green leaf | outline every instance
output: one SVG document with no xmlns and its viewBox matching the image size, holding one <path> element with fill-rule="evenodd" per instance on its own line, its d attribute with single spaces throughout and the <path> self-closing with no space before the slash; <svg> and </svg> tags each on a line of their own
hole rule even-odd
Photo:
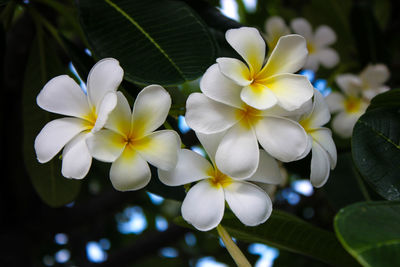
<svg viewBox="0 0 400 267">
<path fill-rule="evenodd" d="M 30 55 L 26 69 L 24 80 L 23 97 L 23 114 L 24 136 L 24 161 L 34 187 L 41 199 L 47 204 L 53 207 L 58 207 L 66 204 L 74 200 L 80 191 L 80 182 L 75 180 L 66 179 L 61 174 L 61 160 L 56 157 L 49 162 L 41 164 L 37 161 L 34 149 L 34 140 L 41 129 L 51 118 L 50 113 L 39 108 L 36 103 L 36 98 L 46 81 L 56 75 L 66 73 L 53 46 L 37 37 L 31 49 Z"/>
<path fill-rule="evenodd" d="M 248 227 L 244 225 L 231 213 L 226 213 L 221 223 L 231 236 L 245 242 L 252 242 L 263 243 L 281 249 L 309 256 L 329 264 L 336 266 L 355 266 L 356 262 L 351 257 L 342 247 L 333 233 L 316 227 L 294 216 L 282 211 L 275 210 L 266 222 L 256 227 Z M 180 217 L 175 220 L 177 224 L 182 226 L 191 227 Z"/>
<path fill-rule="evenodd" d="M 163 85 L 169 85 L 182 83 L 186 81 L 196 79 L 214 62 L 216 50 L 215 42 L 204 23 L 185 3 L 177 1 L 159 0 L 150 1 L 146 0 L 86 0 L 78 2 L 82 27 L 95 55 L 101 58 L 108 57 L 113 57 L 119 60 L 125 72 L 125 77 L 128 81 L 145 84 L 156 83 Z"/>
<path fill-rule="evenodd" d="M 353 159 L 355 164 L 364 178 L 378 194 L 388 200 L 400 200 L 400 181 L 399 177 L 400 169 L 400 118 L 398 109 L 374 109 L 366 113 L 359 119 L 354 128 L 352 140 L 352 147 Z"/>
<path fill-rule="evenodd" d="M 378 95 L 373 98 L 368 108 L 368 111 L 379 108 L 400 108 L 400 89 L 394 89 Z"/>
<path fill-rule="evenodd" d="M 393 202 L 381 201 L 379 202 L 365 202 L 354 204 L 343 209 L 336 215 L 334 223 L 336 233 L 340 241 L 350 254 L 351 254 L 364 266 L 372 266 L 376 267 L 383 266 L 400 266 L 400 202 Z"/>
</svg>

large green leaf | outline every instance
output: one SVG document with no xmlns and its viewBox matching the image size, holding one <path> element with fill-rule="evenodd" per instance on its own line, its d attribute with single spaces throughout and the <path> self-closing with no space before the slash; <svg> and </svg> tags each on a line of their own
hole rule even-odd
<svg viewBox="0 0 400 267">
<path fill-rule="evenodd" d="M 294 216 L 282 211 L 273 211 L 269 219 L 263 224 L 256 227 L 248 227 L 244 225 L 231 213 L 226 214 L 221 224 L 231 235 L 241 241 L 262 243 L 293 252 L 309 256 L 335 266 L 357 266 L 356 262 L 351 257 L 342 247 L 333 233 L 327 231 L 314 226 Z M 181 217 L 175 220 L 180 225 L 188 227 L 189 225 L 185 223 Z"/>
<path fill-rule="evenodd" d="M 146 84 L 155 83 L 166 85 L 177 84 L 198 78 L 215 60 L 216 49 L 215 42 L 202 20 L 183 2 L 166 0 L 80 0 L 78 4 L 82 26 L 95 55 L 99 57 L 113 57 L 119 60 L 125 72 L 125 78 L 133 82 Z"/>
<path fill-rule="evenodd" d="M 338 237 L 345 248 L 364 266 L 372 266 L 377 267 L 382 266 L 400 266 L 400 202 L 391 202 L 383 201 L 381 202 L 365 202 L 354 204 L 343 209 L 335 216 L 335 230 Z"/>
<path fill-rule="evenodd" d="M 378 95 L 372 99 L 370 104 L 368 108 L 368 111 L 379 108 L 400 108 L 400 89 L 394 89 Z"/>
<path fill-rule="evenodd" d="M 24 136 L 24 161 L 34 187 L 38 194 L 45 203 L 51 206 L 56 207 L 66 204 L 74 200 L 80 190 L 80 182 L 62 177 L 61 172 L 61 161 L 56 157 L 48 163 L 41 164 L 37 161 L 35 152 L 33 147 L 35 138 L 45 124 L 51 119 L 51 114 L 39 108 L 36 103 L 36 98 L 47 79 L 65 72 L 65 68 L 62 66 L 54 47 L 43 40 L 37 38 L 31 50 L 24 78 L 23 99 L 23 114 Z"/>
<path fill-rule="evenodd" d="M 353 129 L 352 146 L 353 160 L 362 175 L 365 179 L 373 188 L 376 192 L 386 199 L 391 200 L 400 200 L 400 181 L 399 177 L 400 169 L 400 118 L 398 109 L 374 109 L 364 114 L 358 121 Z"/>
</svg>

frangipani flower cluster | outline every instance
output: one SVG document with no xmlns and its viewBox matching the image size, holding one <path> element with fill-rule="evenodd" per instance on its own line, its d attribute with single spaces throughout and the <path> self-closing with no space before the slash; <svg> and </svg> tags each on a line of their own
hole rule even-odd
<svg viewBox="0 0 400 267">
<path fill-rule="evenodd" d="M 83 91 L 72 79 L 65 75 L 56 77 L 49 81 L 38 95 L 37 100 L 39 106 L 48 111 L 65 115 L 74 116 L 51 121 L 44 127 L 35 140 L 35 148 L 38 159 L 41 163 L 47 162 L 57 154 L 65 144 L 62 159 L 62 173 L 65 177 L 80 179 L 86 176 L 90 168 L 92 157 L 105 162 L 113 162 L 110 171 L 110 176 L 113 186 L 120 191 L 141 189 L 149 182 L 151 174 L 147 161 L 161 169 L 170 169 L 175 167 L 180 140 L 176 132 L 167 130 L 154 132 L 165 120 L 170 109 L 171 101 L 169 94 L 161 86 L 152 85 L 145 88 L 140 92 L 135 102 L 133 111 L 131 112 L 128 102 L 123 94 L 116 91 L 123 77 L 123 71 L 116 59 L 108 58 L 98 62 L 89 73 L 87 91 L 87 96 Z"/>
<path fill-rule="evenodd" d="M 342 92 L 333 92 L 326 98 L 330 111 L 333 113 L 337 113 L 332 122 L 332 128 L 338 135 L 344 138 L 348 138 L 351 137 L 354 126 L 360 116 L 364 113 L 373 97 L 390 89 L 383 84 L 389 79 L 390 74 L 388 68 L 382 64 L 377 64 L 375 65 L 369 65 L 358 75 L 350 74 L 342 74 L 337 76 L 335 80 Z"/>
<path fill-rule="evenodd" d="M 339 61 L 339 57 L 337 52 L 329 46 L 335 43 L 337 38 L 335 33 L 329 26 L 325 25 L 318 26 L 314 32 L 312 31 L 312 27 L 306 19 L 302 18 L 296 18 L 291 21 L 290 26 L 294 33 L 298 34 L 304 37 L 307 41 L 308 57 L 304 67 L 306 69 L 310 69 L 316 71 L 319 67 L 320 64 L 327 68 L 331 68 L 337 65 Z M 266 20 L 265 27 L 265 35 L 270 51 L 274 48 L 279 38 L 286 35 L 290 34 L 290 30 L 283 19 L 277 16 L 273 16 Z"/>
<path fill-rule="evenodd" d="M 244 225 L 254 226 L 266 221 L 272 212 L 271 200 L 264 188 L 269 184 L 281 184 L 282 178 L 277 160 L 287 162 L 302 159 L 312 150 L 311 171 L 311 181 L 315 187 L 323 186 L 329 175 L 329 170 L 336 165 L 336 151 L 329 129 L 322 127 L 330 117 L 321 95 L 315 91 L 305 76 L 293 74 L 302 68 L 307 59 L 307 42 L 301 35 L 287 35 L 279 39 L 275 47 L 266 59 L 266 45 L 259 32 L 255 28 L 244 27 L 227 31 L 226 40 L 241 56 L 244 61 L 231 58 L 219 58 L 205 73 L 200 83 L 202 93 L 190 94 L 186 104 L 186 121 L 196 134 L 208 154 L 210 161 L 187 149 L 180 149 L 181 142 L 178 134 L 171 130 L 157 130 L 165 121 L 171 105 L 171 98 L 167 91 L 159 85 L 146 86 L 137 96 L 132 111 L 124 94 L 116 91 L 124 75 L 116 59 L 104 59 L 95 65 L 89 75 L 87 96 L 68 76 L 56 77 L 45 86 L 38 97 L 39 105 L 49 111 L 80 118 L 64 118 L 49 123 L 38 135 L 35 146 L 39 161 L 44 162 L 55 156 L 66 143 L 63 155 L 63 175 L 72 178 L 83 178 L 88 172 L 92 157 L 105 162 L 111 162 L 110 179 L 115 189 L 123 191 L 143 188 L 150 181 L 151 173 L 148 163 L 157 167 L 160 180 L 168 186 L 178 186 L 198 182 L 189 189 L 181 209 L 183 218 L 200 230 L 207 231 L 217 226 L 223 217 L 226 201 L 232 211 Z"/>
</svg>

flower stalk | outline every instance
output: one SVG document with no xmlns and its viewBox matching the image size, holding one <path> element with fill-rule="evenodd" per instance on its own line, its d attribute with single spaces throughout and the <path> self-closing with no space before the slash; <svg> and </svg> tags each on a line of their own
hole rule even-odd
<svg viewBox="0 0 400 267">
<path fill-rule="evenodd" d="M 225 245 L 225 246 L 238 267 L 251 267 L 251 265 L 247 259 L 238 247 L 233 241 L 231 237 L 227 231 L 223 228 L 221 224 L 219 224 L 216 228 L 220 237 Z"/>
</svg>

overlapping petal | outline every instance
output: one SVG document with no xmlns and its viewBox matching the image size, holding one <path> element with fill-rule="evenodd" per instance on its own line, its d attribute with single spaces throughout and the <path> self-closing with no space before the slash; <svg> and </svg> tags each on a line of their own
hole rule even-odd
<svg viewBox="0 0 400 267">
<path fill-rule="evenodd" d="M 335 81 L 345 94 L 350 95 L 356 95 L 360 93 L 361 93 L 362 83 L 361 79 L 357 76 L 352 74 L 341 74 L 336 77 Z"/>
<path fill-rule="evenodd" d="M 198 93 L 192 93 L 188 98 L 186 104 L 186 111 L 185 118 L 188 126 L 196 131 L 207 134 L 217 133 L 225 130 L 233 126 L 238 120 L 236 113 L 237 108 L 232 107 L 215 101 L 209 98 L 202 94 Z"/>
<path fill-rule="evenodd" d="M 218 147 L 216 154 L 216 164 L 219 170 L 231 177 L 238 178 L 245 178 L 251 176 L 256 171 L 259 162 L 258 143 L 253 129 L 244 127 L 239 124 L 237 124 L 227 131 Z"/>
<path fill-rule="evenodd" d="M 266 64 L 258 75 L 257 79 L 265 79 L 273 75 L 285 73 L 294 73 L 301 69 L 306 61 L 308 52 L 306 46 L 306 40 L 300 35 L 293 34 L 291 35 L 287 35 L 280 38 L 276 46 L 272 52 Z"/>
<path fill-rule="evenodd" d="M 131 114 L 131 109 L 128 102 L 126 98 L 121 92 L 117 92 L 117 105 L 109 115 L 106 123 L 104 127 L 112 130 L 124 136 L 128 136 L 126 135 L 130 132 Z"/>
<path fill-rule="evenodd" d="M 198 183 L 191 188 L 187 194 L 182 204 L 181 210 L 183 218 L 194 226 L 198 229 L 202 231 L 206 231 L 210 230 L 214 228 L 219 224 L 222 219 L 224 212 L 225 205 L 224 192 L 221 187 L 212 186 L 208 180 L 203 180 Z"/>
<path fill-rule="evenodd" d="M 161 131 L 153 132 L 138 140 L 134 140 L 132 145 L 135 150 L 141 155 L 141 157 L 153 165 L 160 169 L 169 170 L 175 167 L 177 160 L 178 154 L 178 150 L 180 147 L 180 139 L 175 131 L 167 130 L 163 130 Z"/>
<path fill-rule="evenodd" d="M 89 171 L 91 165 L 92 159 L 86 144 L 86 138 L 90 137 L 91 133 L 83 132 L 74 138 L 68 143 L 66 145 L 63 151 L 62 156 L 63 160 L 62 161 L 62 168 L 61 172 L 64 177 L 69 178 L 81 179 L 85 177 Z"/>
<path fill-rule="evenodd" d="M 171 98 L 167 91 L 162 87 L 158 85 L 149 85 L 142 90 L 138 95 L 135 102 L 132 115 L 132 119 L 131 130 L 135 131 L 137 136 L 142 136 L 155 130 L 163 124 L 167 117 L 171 104 Z"/>
<path fill-rule="evenodd" d="M 278 101 L 278 100 L 276 96 L 269 88 L 262 84 L 251 84 L 251 85 L 244 87 L 241 92 L 241 99 L 248 105 L 257 109 L 264 110 L 269 108 L 275 105 Z"/>
<path fill-rule="evenodd" d="M 378 64 L 374 65 L 369 65 L 361 72 L 360 77 L 364 82 L 365 80 L 367 84 L 371 87 L 378 87 L 384 83 L 389 79 L 390 74 L 388 68 L 383 64 Z"/>
<path fill-rule="evenodd" d="M 278 100 L 278 104 L 289 111 L 294 110 L 299 108 L 307 101 L 313 96 L 313 88 L 310 82 L 305 76 L 292 74 L 286 73 L 288 74 L 281 74 L 270 77 L 269 79 L 265 81 L 265 85 L 273 92 L 275 96 Z"/>
<path fill-rule="evenodd" d="M 89 73 L 87 83 L 87 91 L 90 102 L 93 107 L 99 107 L 105 95 L 109 92 L 115 92 L 117 89 L 123 78 L 124 73 L 122 68 L 119 66 L 119 62 L 115 59 L 111 58 L 106 58 L 97 62 L 93 67 Z"/>
<path fill-rule="evenodd" d="M 94 126 L 92 130 L 94 132 L 99 131 L 105 124 L 111 111 L 114 109 L 117 104 L 117 94 L 114 92 L 107 92 L 104 96 L 100 104 L 97 108 L 97 118 Z"/>
<path fill-rule="evenodd" d="M 82 90 L 76 83 L 73 79 L 66 75 L 62 75 L 56 77 L 48 81 L 37 97 L 37 104 L 43 109 L 55 113 L 68 116 L 72 116 L 76 117 L 83 118 L 92 112 L 88 102 L 85 94 Z"/>
<path fill-rule="evenodd" d="M 279 166 L 276 160 L 269 155 L 268 153 L 263 150 L 259 150 L 260 155 L 259 156 L 259 164 L 257 169 L 255 173 L 250 177 L 245 180 L 263 183 L 274 184 L 280 184 L 283 180 Z"/>
<path fill-rule="evenodd" d="M 217 63 L 211 66 L 207 69 L 200 82 L 200 87 L 202 92 L 208 97 L 218 102 L 226 104 L 235 107 L 240 108 L 242 104 L 240 97 L 240 93 L 242 89 L 242 87 L 223 75 L 220 70 Z"/>
<path fill-rule="evenodd" d="M 335 168 L 337 161 L 337 150 L 332 138 L 332 134 L 330 129 L 323 127 L 313 131 L 311 134 L 314 140 L 319 143 L 320 146 L 326 151 L 329 158 L 330 163 L 330 167 L 331 169 Z"/>
<path fill-rule="evenodd" d="M 286 162 L 295 160 L 304 153 L 307 147 L 307 135 L 303 128 L 296 122 L 287 118 L 270 116 L 264 118 L 260 121 L 259 121 L 255 127 L 255 131 L 259 142 L 264 149 L 272 156 L 281 161 Z"/>
<path fill-rule="evenodd" d="M 89 128 L 89 127 L 84 120 L 76 118 L 62 118 L 51 121 L 45 125 L 38 135 L 35 140 L 34 147 L 36 152 L 37 158 L 40 163 L 45 163 L 52 159 L 67 143 L 81 132 Z"/>
<path fill-rule="evenodd" d="M 250 226 L 255 226 L 260 224 L 266 221 L 270 215 L 272 211 L 272 203 L 267 193 L 257 186 L 247 182 L 243 181 L 234 182 L 224 188 L 225 198 L 230 208 L 243 224 Z"/>
<path fill-rule="evenodd" d="M 314 94 L 313 109 L 312 113 L 309 118 L 310 125 L 316 128 L 325 124 L 328 123 L 331 117 L 327 104 L 326 104 L 324 99 L 320 92 L 316 90 L 314 90 Z"/>
<path fill-rule="evenodd" d="M 314 142 L 312 148 L 311 171 L 310 176 L 310 180 L 313 186 L 318 188 L 323 186 L 326 182 L 329 176 L 330 170 L 330 166 L 328 156 L 326 151 L 320 146 L 318 142 Z"/>
<path fill-rule="evenodd" d="M 151 175 L 150 169 L 147 162 L 135 151 L 127 147 L 118 159 L 112 163 L 110 171 L 110 177 L 113 187 L 118 190 L 121 191 L 137 190 L 142 188 L 146 186 L 150 181 Z"/>
<path fill-rule="evenodd" d="M 112 162 L 116 160 L 121 154 L 125 148 L 127 142 L 125 137 L 120 134 L 108 129 L 104 129 L 92 134 L 91 136 L 87 138 L 86 142 L 91 155 L 95 158 L 101 161 L 108 162 Z"/>
<path fill-rule="evenodd" d="M 264 41 L 257 29 L 249 27 L 242 27 L 238 29 L 231 29 L 227 31 L 225 36 L 227 41 L 246 62 L 250 69 L 251 73 L 257 73 L 261 68 L 264 62 L 266 46 Z"/>
<path fill-rule="evenodd" d="M 245 86 L 251 83 L 252 81 L 248 67 L 241 61 L 237 59 L 233 58 L 218 58 L 217 60 L 218 66 L 220 70 L 224 75 L 232 80 L 238 84 L 238 85 Z"/>
<path fill-rule="evenodd" d="M 215 158 L 216 152 L 220 143 L 222 139 L 225 135 L 227 131 L 223 131 L 213 134 L 203 134 L 199 132 L 196 132 L 196 135 L 212 162 L 215 164 Z"/>
<path fill-rule="evenodd" d="M 177 186 L 186 184 L 194 182 L 200 180 L 208 178 L 210 174 L 209 171 L 213 169 L 213 166 L 203 157 L 197 153 L 190 150 L 185 149 L 181 149 L 178 153 L 178 158 L 176 167 L 172 170 L 167 171 L 158 169 L 158 175 L 160 180 L 165 184 L 171 186 Z"/>
</svg>

